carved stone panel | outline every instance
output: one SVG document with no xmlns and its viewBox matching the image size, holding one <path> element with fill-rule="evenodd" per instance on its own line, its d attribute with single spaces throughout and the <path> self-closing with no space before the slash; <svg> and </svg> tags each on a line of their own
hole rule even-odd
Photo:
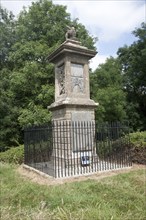
<svg viewBox="0 0 146 220">
<path fill-rule="evenodd" d="M 60 66 L 57 68 L 57 75 L 58 81 L 59 91 L 59 95 L 65 94 L 65 77 L 64 64 Z"/>
<path fill-rule="evenodd" d="M 79 64 L 76 64 L 72 63 L 71 66 L 71 75 L 72 91 L 74 93 L 84 93 L 84 84 L 83 71 L 83 67 L 84 69 L 83 65 Z"/>
</svg>

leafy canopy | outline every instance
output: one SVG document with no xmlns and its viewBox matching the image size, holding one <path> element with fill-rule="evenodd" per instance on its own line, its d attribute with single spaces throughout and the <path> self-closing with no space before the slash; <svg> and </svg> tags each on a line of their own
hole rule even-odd
<svg viewBox="0 0 146 220">
<path fill-rule="evenodd" d="M 119 62 L 120 62 L 122 67 L 121 70 L 122 71 L 125 88 L 125 91 L 127 95 L 127 101 L 131 108 L 131 112 L 129 107 L 129 117 L 131 120 L 131 124 L 136 128 L 142 129 L 146 129 L 146 23 L 142 23 L 141 28 L 138 28 L 132 33 L 139 39 L 130 46 L 126 46 L 122 48 L 119 48 L 118 52 L 118 56 Z M 137 115 L 136 121 L 133 121 L 132 112 L 136 113 Z"/>
<path fill-rule="evenodd" d="M 125 105 L 126 105 L 125 95 L 123 91 L 122 82 L 122 76 L 120 70 L 120 66 L 118 61 L 112 57 L 108 58 L 106 62 L 107 63 L 103 64 L 99 65 L 99 66 L 91 76 L 91 95 L 93 99 L 97 102 L 99 102 L 99 105 L 96 110 L 96 117 L 97 121 L 114 121 L 118 120 L 121 121 L 125 119 L 126 119 Z"/>
<path fill-rule="evenodd" d="M 1 59 L 0 66 L 2 70 L 1 73 L 0 91 L 2 95 L 0 110 L 1 120 L 1 128 L 2 132 L 1 137 L 0 146 L 5 146 L 17 145 L 23 141 L 22 128 L 33 124 L 38 125 L 38 124 L 47 123 L 51 120 L 51 113 L 47 110 L 47 106 L 53 102 L 54 98 L 54 66 L 46 62 L 46 57 L 60 45 L 65 39 L 65 34 L 68 26 L 74 25 L 77 30 L 77 36 L 81 43 L 91 49 L 94 49 L 95 38 L 91 37 L 83 25 L 78 22 L 78 18 L 72 21 L 69 14 L 66 10 L 65 6 L 52 4 L 52 1 L 44 0 L 39 0 L 31 5 L 28 10 L 24 9 L 19 15 L 19 18 L 15 20 L 13 15 L 4 9 L 0 8 L 1 16 L 0 26 L 1 30 L 0 51 L 0 57 Z"/>
</svg>

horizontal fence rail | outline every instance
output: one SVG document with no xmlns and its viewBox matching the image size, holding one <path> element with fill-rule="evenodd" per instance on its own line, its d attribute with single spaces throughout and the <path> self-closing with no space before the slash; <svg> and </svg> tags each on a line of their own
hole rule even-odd
<svg viewBox="0 0 146 220">
<path fill-rule="evenodd" d="M 33 127 L 25 129 L 24 135 L 25 163 L 30 166 L 47 174 L 56 178 L 73 176 L 94 173 L 98 171 L 117 169 L 131 166 L 130 154 L 129 145 L 129 132 L 128 125 L 117 122 L 111 123 L 107 123 L 99 124 L 92 121 L 81 122 L 63 121 L 53 121 L 52 123 L 46 126 Z"/>
</svg>

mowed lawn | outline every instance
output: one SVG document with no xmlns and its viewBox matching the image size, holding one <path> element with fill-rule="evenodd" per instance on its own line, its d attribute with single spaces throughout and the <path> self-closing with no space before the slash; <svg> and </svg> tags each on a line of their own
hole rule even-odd
<svg viewBox="0 0 146 220">
<path fill-rule="evenodd" d="M 99 220 L 97 219 L 104 220 L 146 220 L 146 170 L 142 169 L 131 171 L 111 177 L 98 180 L 89 180 L 80 182 L 66 183 L 61 185 L 47 186 L 37 184 L 21 177 L 16 170 L 16 166 L 5 164 L 0 164 L 1 192 L 0 198 L 1 204 L 1 220 Z"/>
</svg>

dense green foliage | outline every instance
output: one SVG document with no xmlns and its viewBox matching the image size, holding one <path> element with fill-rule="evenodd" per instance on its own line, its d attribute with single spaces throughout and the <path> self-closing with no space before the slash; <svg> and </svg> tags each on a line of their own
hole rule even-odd
<svg viewBox="0 0 146 220">
<path fill-rule="evenodd" d="M 0 152 L 0 161 L 2 162 L 16 164 L 22 164 L 24 161 L 24 146 L 22 145 L 18 147 L 12 147 L 8 150 L 4 152 Z"/>
<path fill-rule="evenodd" d="M 0 7 L 0 59 L 0 129 L 1 133 L 0 134 L 0 149 L 2 150 L 7 146 L 14 145 L 18 145 L 17 141 L 20 134 L 19 130 L 18 129 L 19 126 L 17 122 L 17 109 L 15 105 L 14 107 L 13 93 L 10 88 L 11 73 L 13 64 L 12 63 L 9 59 L 9 54 L 11 50 L 12 52 L 12 46 L 15 42 L 16 38 L 15 37 L 15 27 L 14 16 L 10 13 Z"/>
<path fill-rule="evenodd" d="M 44 186 L 33 183 L 20 176 L 14 167 L 6 164 L 1 164 L 0 168 L 1 178 L 1 200 L 3 201 L 1 204 L 1 220 L 17 220 L 15 219 L 32 220 L 41 219 L 46 220 L 50 219 L 51 220 L 70 220 L 68 219 L 85 220 L 90 219 L 95 220 L 99 219 L 104 220 L 111 219 L 115 220 L 119 219 L 123 220 L 130 219 L 135 219 L 144 220 L 146 216 L 145 207 L 145 171 L 143 170 L 132 171 L 124 174 L 120 174 L 113 177 L 105 178 L 101 180 L 91 180 L 89 179 L 83 182 L 78 182 L 49 186 Z"/>
<path fill-rule="evenodd" d="M 123 48 L 119 48 L 118 53 L 117 51 L 118 56 L 116 59 L 112 58 L 107 59 L 106 63 L 99 66 L 91 76 L 91 95 L 93 99 L 99 103 L 99 107 L 97 108 L 96 115 L 97 121 L 129 120 L 131 129 L 136 131 L 138 129 L 142 130 L 146 130 L 146 61 L 146 23 L 142 23 L 141 28 L 136 29 L 133 33 L 138 39 L 130 46 L 124 46 Z"/>
<path fill-rule="evenodd" d="M 132 45 L 128 47 L 126 46 L 118 50 L 118 59 L 121 64 L 121 71 L 123 75 L 124 91 L 126 93 L 127 105 L 127 114 L 130 121 L 131 125 L 135 130 L 138 128 L 144 130 L 146 130 L 146 23 L 142 23 L 141 28 L 136 29 L 133 33 L 137 38 L 137 42 L 136 40 Z"/>
<path fill-rule="evenodd" d="M 1 131 L 0 138 L 0 151 L 3 151 L 12 146 L 18 146 L 23 143 L 23 129 L 25 126 L 36 125 L 46 123 L 51 120 L 51 113 L 47 110 L 47 106 L 51 104 L 54 100 L 54 66 L 46 61 L 46 57 L 60 45 L 65 39 L 66 26 L 74 25 L 77 31 L 77 36 L 84 46 L 86 46 L 90 49 L 95 49 L 94 44 L 96 39 L 90 36 L 84 25 L 80 24 L 77 19 L 72 21 L 69 13 L 67 13 L 65 6 L 57 5 L 48 0 L 39 0 L 30 6 L 29 10 L 23 9 L 18 18 L 14 18 L 13 14 L 0 7 L 0 67 L 1 71 L 0 90 L 0 127 Z M 118 55 L 117 59 L 111 58 L 107 59 L 106 63 L 99 66 L 91 75 L 91 98 L 100 103 L 96 111 L 96 117 L 97 121 L 118 121 L 129 120 L 130 124 L 131 130 L 146 130 L 146 39 L 146 25 L 144 22 L 141 27 L 137 29 L 132 33 L 139 39 L 130 46 L 126 46 L 118 50 Z"/>
<path fill-rule="evenodd" d="M 77 30 L 77 36 L 82 43 L 89 48 L 94 49 L 94 45 L 95 39 L 89 36 L 88 32 L 82 24 L 78 23 L 78 19 L 72 21 L 69 14 L 66 11 L 66 6 L 54 5 L 51 1 L 45 0 L 40 0 L 32 5 L 27 12 L 24 8 L 20 14 L 18 19 L 14 21 L 14 16 L 0 7 L 0 13 L 1 17 L 0 24 L 1 31 L 0 40 L 0 48 L 1 52 L 0 56 L 1 60 L 1 80 L 0 84 L 1 100 L 0 110 L 1 124 L 0 148 L 2 151 L 11 146 L 17 146 L 23 142 L 22 129 L 27 125 L 36 125 L 49 122 L 51 118 L 51 113 L 47 111 L 47 106 L 53 102 L 54 98 L 54 66 L 47 62 L 46 57 L 65 40 L 65 33 L 67 29 L 67 25 L 69 26 L 74 25 Z"/>
<path fill-rule="evenodd" d="M 131 157 L 133 162 L 136 163 L 145 164 L 146 166 L 146 131 L 142 132 L 138 132 L 132 133 L 130 135 L 131 151 Z"/>
<path fill-rule="evenodd" d="M 130 141 L 131 143 L 140 147 L 144 147 L 145 146 L 146 148 L 146 131 L 142 131 L 144 132 L 140 132 L 130 133 Z"/>
<path fill-rule="evenodd" d="M 111 57 L 112 58 L 107 59 L 106 63 L 105 64 L 101 64 L 91 76 L 91 95 L 93 99 L 97 102 L 99 102 L 99 106 L 97 108 L 96 113 L 96 117 L 97 121 L 121 121 L 125 119 L 126 119 L 126 114 L 125 110 L 126 102 L 125 93 L 123 92 L 122 81 L 122 76 L 120 71 L 119 64 L 117 60 Z"/>
</svg>

